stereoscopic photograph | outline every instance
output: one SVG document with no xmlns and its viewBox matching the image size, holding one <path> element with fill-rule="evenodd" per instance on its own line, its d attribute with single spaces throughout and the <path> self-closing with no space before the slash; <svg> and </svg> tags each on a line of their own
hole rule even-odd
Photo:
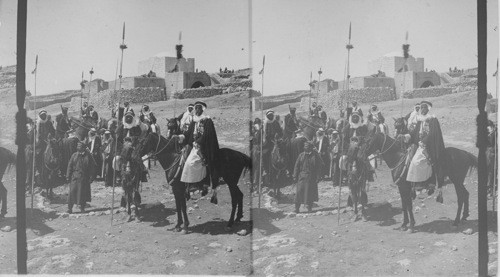
<svg viewBox="0 0 500 277">
<path fill-rule="evenodd" d="M 295 0 L 145 0 L 70 0 L 0 0 L 0 274 L 64 275 L 85 274 L 244 276 L 492 276 L 498 275 L 497 192 L 498 27 L 498 1 L 436 0 L 425 1 L 395 0 L 317 1 Z"/>
</svg>

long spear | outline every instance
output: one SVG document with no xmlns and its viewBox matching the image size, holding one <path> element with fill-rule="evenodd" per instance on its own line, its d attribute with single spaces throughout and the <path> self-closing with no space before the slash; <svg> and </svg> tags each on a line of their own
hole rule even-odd
<svg viewBox="0 0 500 277">
<path fill-rule="evenodd" d="M 259 168 L 259 172 L 260 172 L 258 188 L 258 207 L 260 210 L 261 204 L 261 194 L 262 176 L 263 172 L 262 171 L 262 158 L 264 130 L 264 123 L 263 125 L 264 119 L 263 99 L 264 93 L 264 78 L 265 58 L 265 54 L 263 57 L 263 65 L 262 70 L 258 73 L 262 75 L 262 80 L 261 99 L 260 103 L 261 107 L 261 120 L 262 118 L 261 128 L 260 135 L 261 133 L 260 140 L 260 147 Z"/>
<path fill-rule="evenodd" d="M 80 117 L 82 117 L 82 113 L 83 99 L 84 83 L 83 80 L 84 82 L 84 71 L 82 71 L 81 84 L 80 82 L 81 86 L 81 94 L 80 109 L 81 107 L 80 112 Z"/>
<path fill-rule="evenodd" d="M 312 70 L 310 73 L 310 80 L 309 84 L 310 88 L 309 99 L 309 112 L 310 114 L 311 106 L 311 102 L 312 86 Z"/>
<path fill-rule="evenodd" d="M 34 129 L 33 136 L 33 161 L 32 166 L 33 166 L 31 182 L 31 208 L 30 215 L 31 219 L 33 219 L 34 197 L 34 188 L 35 174 L 36 144 L 36 136 L 37 132 L 36 123 L 33 127 Z M 38 55 L 36 55 L 35 68 L 31 73 L 35 75 L 34 94 L 34 116 L 35 122 L 36 122 L 37 116 L 36 100 L 37 94 L 37 71 L 38 59 Z"/>
<path fill-rule="evenodd" d="M 111 225 L 113 224 L 114 206 L 115 193 L 116 173 L 116 158 L 117 154 L 118 138 L 118 127 L 120 123 L 119 121 L 120 120 L 116 120 L 118 125 L 115 131 L 115 149 L 114 153 L 115 159 L 111 162 L 113 162 L 113 181 L 112 192 L 111 215 Z M 125 21 L 123 24 L 122 43 L 120 44 L 121 54 L 120 68 L 119 83 L 118 102 L 117 113 L 117 119 L 120 119 L 119 118 L 119 116 L 121 96 L 120 89 L 121 91 L 122 78 L 123 58 L 124 50 L 128 48 L 127 47 L 124 42 L 125 38 Z"/>
<path fill-rule="evenodd" d="M 349 90 L 350 68 L 350 50 L 354 48 L 352 44 L 351 43 L 351 21 L 349 27 L 349 32 L 348 43 L 346 46 L 347 52 L 348 50 L 348 55 L 346 71 L 346 78 L 345 83 L 347 86 L 347 94 Z M 343 170 L 342 169 L 342 165 L 339 161 L 339 168 L 340 172 L 339 177 L 339 189 L 338 210 L 338 214 L 337 218 L 338 222 L 338 226 L 340 223 L 340 213 L 341 199 L 342 177 Z M 344 141 L 344 135 L 342 131 L 343 131 L 342 129 L 340 133 L 341 137 L 340 140 L 341 148 L 343 147 Z M 341 162 L 344 162 L 343 158 Z M 344 115 L 347 116 L 347 114 Z M 342 110 L 342 105 L 341 108 Z"/>
</svg>

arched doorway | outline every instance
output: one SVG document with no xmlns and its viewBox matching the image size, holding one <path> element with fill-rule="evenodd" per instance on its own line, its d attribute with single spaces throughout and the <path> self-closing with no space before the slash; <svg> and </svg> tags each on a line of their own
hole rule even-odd
<svg viewBox="0 0 500 277">
<path fill-rule="evenodd" d="M 196 81 L 196 82 L 192 84 L 191 88 L 195 88 L 204 87 L 205 85 L 200 81 Z"/>
<path fill-rule="evenodd" d="M 434 85 L 431 81 L 425 81 L 421 86 L 420 88 L 426 88 L 431 86 L 435 86 Z"/>
</svg>

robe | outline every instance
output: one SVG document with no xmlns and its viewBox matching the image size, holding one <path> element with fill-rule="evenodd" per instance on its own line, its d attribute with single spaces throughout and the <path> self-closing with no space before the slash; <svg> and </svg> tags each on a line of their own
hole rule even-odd
<svg viewBox="0 0 500 277">
<path fill-rule="evenodd" d="M 312 205 L 312 203 L 319 200 L 318 195 L 318 186 L 317 186 L 320 175 L 320 170 L 323 166 L 320 159 L 318 154 L 316 152 L 312 151 L 309 155 L 304 152 L 300 154 L 295 164 L 294 171 L 294 180 L 297 180 L 295 204 L 303 204 Z"/>
<path fill-rule="evenodd" d="M 66 175 L 70 182 L 69 186 L 68 203 L 70 204 L 84 205 L 88 202 L 91 202 L 91 186 L 90 188 L 91 180 L 91 176 L 94 176 L 94 164 L 88 152 L 85 152 L 83 155 L 77 152 L 75 152 L 72 156 L 69 162 Z"/>
</svg>

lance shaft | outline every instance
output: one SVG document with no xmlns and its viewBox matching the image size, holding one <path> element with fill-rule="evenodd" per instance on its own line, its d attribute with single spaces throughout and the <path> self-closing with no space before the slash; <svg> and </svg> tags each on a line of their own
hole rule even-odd
<svg viewBox="0 0 500 277">
<path fill-rule="evenodd" d="M 120 69 L 119 82 L 118 98 L 117 117 L 117 127 L 115 131 L 115 136 L 114 140 L 115 142 L 114 157 L 116 157 L 112 160 L 113 176 L 112 192 L 111 215 L 111 226 L 113 223 L 115 193 L 115 189 L 117 166 L 117 162 L 116 158 L 117 156 L 118 136 L 118 132 L 120 124 L 119 116 L 121 97 L 122 74 L 123 64 L 123 59 L 124 51 L 127 47 L 124 42 L 125 32 L 125 22 L 124 25 L 122 41 L 122 44 L 120 45 L 121 53 Z M 115 82 L 115 88 L 116 86 L 116 80 Z"/>
<path fill-rule="evenodd" d="M 263 100 L 264 94 L 264 78 L 265 70 L 263 70 L 262 73 L 262 78 L 261 99 L 260 103 L 261 107 L 261 119 L 262 117 L 261 123 L 262 127 L 261 125 L 260 135 L 261 133 L 260 140 L 260 151 L 259 164 L 260 176 L 258 187 L 258 207 L 260 210 L 261 204 L 261 196 L 262 190 L 261 192 L 262 186 L 262 178 L 263 172 L 262 168 L 263 160 L 263 139 L 265 134 L 264 113 L 263 104 L 264 98 Z"/>
</svg>

